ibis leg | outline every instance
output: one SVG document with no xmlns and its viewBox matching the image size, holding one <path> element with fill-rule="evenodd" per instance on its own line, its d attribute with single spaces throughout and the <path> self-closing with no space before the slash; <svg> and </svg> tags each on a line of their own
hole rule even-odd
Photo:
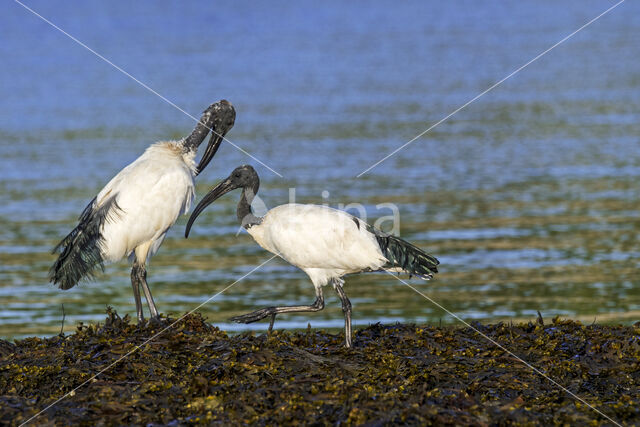
<svg viewBox="0 0 640 427">
<path fill-rule="evenodd" d="M 275 313 L 271 315 L 270 323 L 269 325 L 268 332 L 270 332 L 272 331 L 275 320 L 276 315 Z"/>
<path fill-rule="evenodd" d="M 144 316 L 143 312 L 141 299 L 140 294 L 140 284 L 136 267 L 135 263 L 131 273 L 131 279 L 136 307 L 137 315 L 138 322 L 140 323 L 144 321 Z"/>
<path fill-rule="evenodd" d="M 146 280 L 147 273 L 145 264 L 139 264 L 140 274 L 140 282 L 146 299 L 149 307 L 151 318 L 158 318 L 158 312 L 156 307 L 149 287 Z"/>
<path fill-rule="evenodd" d="M 271 331 L 276 314 L 299 312 L 316 312 L 322 310 L 324 307 L 324 299 L 322 291 L 322 288 L 316 288 L 316 299 L 313 304 L 309 305 L 290 306 L 268 307 L 257 310 L 247 314 L 233 317 L 229 320 L 240 323 L 250 323 L 258 321 L 266 317 L 271 316 L 269 330 Z"/>
<path fill-rule="evenodd" d="M 345 319 L 345 346 L 348 348 L 352 346 L 352 333 L 351 320 L 352 306 L 350 301 L 345 293 L 341 283 L 334 282 L 335 289 L 338 294 L 340 298 L 342 303 L 342 307 Z"/>
<path fill-rule="evenodd" d="M 135 272 L 138 282 L 142 288 L 149 308 L 151 318 L 154 319 L 158 318 L 158 312 L 156 307 L 149 287 L 146 280 L 147 275 L 146 264 L 150 248 L 154 243 L 154 241 L 149 241 L 136 247 L 134 252 L 135 256 L 132 273 L 132 278 Z M 159 239 L 164 239 L 164 234 L 161 238 Z M 141 306 L 139 310 L 142 310 Z"/>
</svg>

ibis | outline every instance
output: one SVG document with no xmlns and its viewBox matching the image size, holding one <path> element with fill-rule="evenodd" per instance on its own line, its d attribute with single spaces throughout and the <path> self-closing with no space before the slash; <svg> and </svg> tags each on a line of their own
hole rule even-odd
<svg viewBox="0 0 640 427">
<path fill-rule="evenodd" d="M 316 300 L 310 305 L 267 307 L 230 319 L 240 323 L 250 323 L 271 316 L 269 330 L 271 330 L 277 314 L 297 312 L 317 312 L 324 308 L 323 286 L 331 283 L 341 300 L 345 321 L 345 346 L 352 347 L 351 322 L 352 306 L 343 288 L 345 275 L 364 272 L 386 271 L 411 274 L 428 281 L 436 273 L 439 261 L 419 248 L 404 240 L 376 229 L 360 219 L 345 212 L 324 206 L 308 204 L 284 204 L 271 209 L 262 217 L 255 216 L 251 209 L 251 204 L 259 189 L 259 177 L 255 169 L 247 164 L 235 169 L 230 176 L 221 182 L 203 197 L 194 210 L 188 221 L 185 232 L 187 238 L 196 218 L 210 204 L 228 192 L 242 188 L 242 193 L 237 208 L 237 217 L 241 224 L 260 246 L 302 270 L 308 275 L 315 288 Z"/>
<path fill-rule="evenodd" d="M 204 111 L 193 132 L 188 136 L 178 141 L 158 142 L 149 146 L 143 154 L 113 177 L 108 183 L 86 207 L 80 216 L 77 226 L 54 248 L 53 253 L 60 253 L 49 272 L 49 281 L 65 290 L 72 288 L 81 280 L 94 278 L 98 268 L 104 271 L 104 264 L 118 261 L 127 256 L 132 261 L 131 280 L 135 300 L 138 322 L 144 321 L 140 287 L 144 293 L 152 319 L 159 317 L 147 280 L 146 266 L 151 257 L 157 252 L 168 230 L 180 215 L 189 211 L 194 195 L 194 177 L 204 169 L 214 156 L 226 134 L 234 126 L 235 110 L 227 100 L 222 100 L 211 105 Z M 196 167 L 195 160 L 197 150 L 210 131 L 211 136 L 204 154 Z"/>
</svg>

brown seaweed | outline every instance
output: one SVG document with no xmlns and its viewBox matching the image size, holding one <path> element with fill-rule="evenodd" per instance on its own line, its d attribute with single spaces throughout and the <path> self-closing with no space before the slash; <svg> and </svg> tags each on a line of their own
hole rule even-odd
<svg viewBox="0 0 640 427">
<path fill-rule="evenodd" d="M 343 336 L 310 329 L 299 332 L 274 331 L 270 334 L 245 333 L 231 336 L 206 322 L 200 314 L 191 314 L 147 343 L 148 339 L 172 323 L 172 318 L 137 326 L 110 309 L 104 324 L 79 326 L 74 334 L 0 342 L 0 423 L 19 425 L 67 393 L 71 394 L 35 418 L 34 422 L 58 425 L 129 424 L 285 424 L 299 422 L 316 425 L 407 424 L 509 425 L 514 424 L 610 425 L 610 421 L 477 333 L 473 328 L 464 327 L 395 324 L 389 325 L 374 324 L 355 332 L 353 349 L 343 348 Z M 620 424 L 640 423 L 640 327 L 587 324 L 557 318 L 545 324 L 540 317 L 536 323 L 481 325 L 473 326 Z M 92 377 L 133 350 L 131 354 L 94 378 Z"/>
</svg>

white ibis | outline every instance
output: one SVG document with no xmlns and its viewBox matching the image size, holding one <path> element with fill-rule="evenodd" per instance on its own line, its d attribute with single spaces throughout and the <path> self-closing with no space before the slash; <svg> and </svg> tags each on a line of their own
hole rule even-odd
<svg viewBox="0 0 640 427">
<path fill-rule="evenodd" d="M 237 216 L 242 225 L 260 246 L 304 271 L 310 278 L 315 288 L 316 299 L 311 305 L 268 307 L 230 319 L 240 323 L 251 323 L 271 315 L 270 331 L 277 314 L 296 312 L 317 312 L 324 308 L 323 286 L 331 283 L 341 299 L 345 320 L 345 337 L 346 347 L 351 347 L 351 304 L 343 288 L 343 276 L 355 273 L 379 271 L 403 272 L 428 280 L 437 272 L 438 260 L 410 243 L 376 229 L 348 213 L 324 206 L 305 204 L 284 204 L 269 210 L 264 217 L 256 217 L 251 210 L 251 203 L 259 188 L 259 178 L 257 172 L 248 164 L 235 169 L 230 176 L 215 187 L 201 200 L 190 217 L 184 233 L 187 238 L 192 225 L 199 214 L 210 204 L 223 195 L 235 189 L 242 188 L 242 195 L 237 207 Z"/>
<path fill-rule="evenodd" d="M 86 207 L 80 216 L 78 225 L 55 247 L 53 253 L 60 251 L 60 255 L 49 272 L 49 280 L 64 290 L 74 287 L 80 280 L 93 278 L 98 267 L 104 270 L 105 262 L 116 262 L 127 256 L 133 259 L 131 278 L 138 320 L 144 320 L 140 291 L 142 287 L 152 318 L 157 318 L 158 313 L 146 279 L 146 264 L 159 248 L 168 230 L 180 215 L 189 211 L 194 195 L 194 177 L 203 170 L 214 156 L 227 132 L 232 128 L 235 120 L 235 110 L 227 100 L 221 100 L 206 109 L 192 133 L 179 141 L 159 142 L 152 145 L 138 158 L 119 172 Z M 197 167 L 194 161 L 197 150 L 211 129 L 212 134 L 205 152 Z"/>
</svg>

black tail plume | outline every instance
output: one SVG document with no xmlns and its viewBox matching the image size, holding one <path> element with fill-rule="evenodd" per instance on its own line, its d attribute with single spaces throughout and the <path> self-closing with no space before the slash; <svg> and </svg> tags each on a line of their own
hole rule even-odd
<svg viewBox="0 0 640 427">
<path fill-rule="evenodd" d="M 383 266 L 382 269 L 393 271 L 397 269 L 409 274 L 414 275 L 426 280 L 431 278 L 438 272 L 437 267 L 439 261 L 419 248 L 408 242 L 398 237 L 386 234 L 374 229 L 373 231 L 383 254 L 389 262 Z"/>
<path fill-rule="evenodd" d="M 49 271 L 49 281 L 58 285 L 60 289 L 69 289 L 76 285 L 81 279 L 93 279 L 97 267 L 104 271 L 104 262 L 102 256 L 101 246 L 104 240 L 101 234 L 103 225 L 117 215 L 120 209 L 116 202 L 115 195 L 104 202 L 101 206 L 97 206 L 95 197 L 80 215 L 78 225 L 53 249 L 52 253 L 61 252 L 58 258 Z"/>
</svg>

